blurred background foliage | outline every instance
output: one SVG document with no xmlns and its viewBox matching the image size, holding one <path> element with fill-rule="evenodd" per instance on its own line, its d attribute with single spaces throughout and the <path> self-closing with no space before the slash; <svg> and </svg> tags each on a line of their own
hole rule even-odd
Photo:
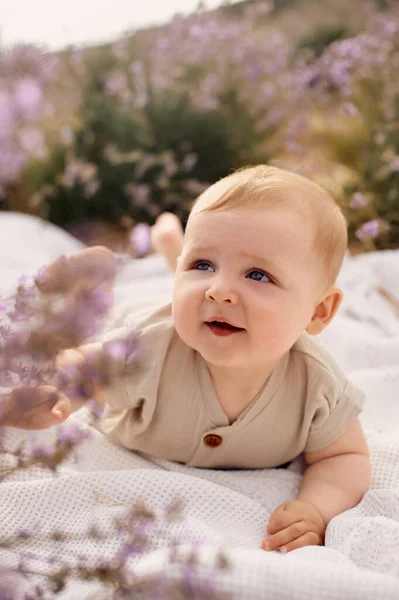
<svg viewBox="0 0 399 600">
<path fill-rule="evenodd" d="M 57 53 L 30 46 L 17 46 L 0 52 L 0 208 L 39 215 L 89 241 L 87 226 L 98 222 L 127 233 L 137 222 L 152 224 L 163 210 L 175 212 L 184 222 L 193 199 L 209 184 L 242 165 L 267 162 L 309 175 L 329 190 L 347 215 L 352 251 L 399 247 L 399 8 L 394 0 L 365 0 L 350 4 L 342 0 L 274 0 L 248 0 L 207 12 L 201 6 L 188 18 L 177 17 L 163 27 L 141 30 L 102 47 L 70 47 Z"/>
</svg>

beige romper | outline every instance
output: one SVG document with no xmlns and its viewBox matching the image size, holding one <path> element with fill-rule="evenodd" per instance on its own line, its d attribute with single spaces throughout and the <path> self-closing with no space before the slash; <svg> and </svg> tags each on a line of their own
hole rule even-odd
<svg viewBox="0 0 399 600">
<path fill-rule="evenodd" d="M 146 316 L 130 315 L 122 328 L 111 330 L 105 339 L 117 338 L 127 329 L 136 328 L 139 332 L 139 363 L 134 356 L 127 359 L 124 376 L 120 377 L 106 392 L 106 406 L 101 428 L 111 440 L 129 449 L 196 467 L 221 468 L 263 468 L 280 466 L 298 456 L 304 451 L 320 450 L 337 439 L 360 412 L 365 395 L 350 382 L 320 341 L 304 333 L 282 360 L 267 380 L 257 396 L 239 417 L 231 425 L 218 400 L 207 367 L 200 355 L 181 341 L 172 325 L 170 303 Z"/>
</svg>

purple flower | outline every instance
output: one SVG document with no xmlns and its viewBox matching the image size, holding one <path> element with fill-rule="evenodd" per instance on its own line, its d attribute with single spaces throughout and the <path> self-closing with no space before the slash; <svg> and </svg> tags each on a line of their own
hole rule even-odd
<svg viewBox="0 0 399 600">
<path fill-rule="evenodd" d="M 27 275 L 23 275 L 18 278 L 18 284 L 24 286 L 25 286 L 30 283 L 30 279 Z"/>
<path fill-rule="evenodd" d="M 187 171 L 191 171 L 198 161 L 198 156 L 195 152 L 191 152 L 187 154 L 186 154 L 182 162 L 182 168 Z"/>
<path fill-rule="evenodd" d="M 151 230 L 149 225 L 143 223 L 135 226 L 132 230 L 130 234 L 130 243 L 133 249 L 137 255 L 142 256 L 147 255 L 151 248 Z"/>
<path fill-rule="evenodd" d="M 65 187 L 72 188 L 76 183 L 79 177 L 79 172 L 78 165 L 74 162 L 70 162 L 67 166 L 62 178 L 62 183 Z"/>
<path fill-rule="evenodd" d="M 100 187 L 100 183 L 96 180 L 92 180 L 92 181 L 87 182 L 84 187 L 84 193 L 86 198 L 90 198 L 94 196 Z"/>
<path fill-rule="evenodd" d="M 118 95 L 126 89 L 128 84 L 127 79 L 124 73 L 119 71 L 117 71 L 110 74 L 107 78 L 105 84 L 106 90 L 109 94 L 114 95 Z"/>
<path fill-rule="evenodd" d="M 138 184 L 128 183 L 124 188 L 125 194 L 129 197 L 131 202 L 134 207 L 142 207 L 146 206 L 149 200 L 150 196 L 150 187 L 146 184 Z"/>
<path fill-rule="evenodd" d="M 15 101 L 18 112 L 23 119 L 31 120 L 37 117 L 41 107 L 43 98 L 43 93 L 38 81 L 31 77 L 27 77 L 16 82 L 15 95 Z"/>
<path fill-rule="evenodd" d="M 50 457 L 55 449 L 49 444 L 39 446 L 35 446 L 31 449 L 30 453 L 30 457 L 33 458 L 39 457 L 41 458 Z"/>
<path fill-rule="evenodd" d="M 364 223 L 361 227 L 356 230 L 355 235 L 359 240 L 363 241 L 369 239 L 374 239 L 379 236 L 380 230 L 380 222 L 376 219 Z"/>
<path fill-rule="evenodd" d="M 15 112 L 11 97 L 9 94 L 4 91 L 0 90 L 0 141 L 6 140 L 12 136 L 14 132 L 15 122 Z M 0 154 L 5 150 L 2 147 Z"/>
<path fill-rule="evenodd" d="M 359 209 L 357 208 L 362 208 L 368 205 L 368 199 L 362 193 L 358 192 L 356 192 L 353 196 L 349 204 L 349 207 L 354 210 Z"/>
<path fill-rule="evenodd" d="M 75 447 L 81 443 L 87 440 L 93 439 L 94 435 L 93 432 L 86 428 L 80 426 L 76 424 L 64 424 L 59 427 L 58 432 L 57 441 L 57 445 L 64 447 Z"/>
<path fill-rule="evenodd" d="M 19 137 L 22 148 L 29 154 L 33 157 L 38 158 L 43 158 L 46 153 L 46 148 L 44 140 L 43 134 L 40 129 L 36 128 L 28 128 L 19 132 Z"/>
<path fill-rule="evenodd" d="M 347 115 L 351 116 L 355 116 L 358 114 L 358 110 L 356 106 L 354 104 L 347 102 L 342 105 L 342 109 Z"/>
</svg>

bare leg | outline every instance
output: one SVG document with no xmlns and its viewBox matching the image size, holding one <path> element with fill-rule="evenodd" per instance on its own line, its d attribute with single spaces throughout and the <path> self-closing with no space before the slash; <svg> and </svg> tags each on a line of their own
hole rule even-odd
<svg viewBox="0 0 399 600">
<path fill-rule="evenodd" d="M 158 217 L 155 224 L 152 228 L 151 233 L 151 239 L 153 248 L 163 256 L 168 264 L 172 271 L 175 271 L 177 266 L 177 260 L 181 253 L 183 245 L 183 230 L 180 222 L 177 216 L 171 213 L 165 212 Z"/>
</svg>

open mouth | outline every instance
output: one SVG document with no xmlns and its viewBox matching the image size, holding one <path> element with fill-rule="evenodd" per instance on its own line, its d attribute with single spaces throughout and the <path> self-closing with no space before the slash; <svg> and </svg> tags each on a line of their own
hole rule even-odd
<svg viewBox="0 0 399 600">
<path fill-rule="evenodd" d="M 244 331 L 244 329 L 232 325 L 226 322 L 213 320 L 215 321 L 205 322 L 208 327 L 215 335 L 224 336 Z"/>
</svg>

